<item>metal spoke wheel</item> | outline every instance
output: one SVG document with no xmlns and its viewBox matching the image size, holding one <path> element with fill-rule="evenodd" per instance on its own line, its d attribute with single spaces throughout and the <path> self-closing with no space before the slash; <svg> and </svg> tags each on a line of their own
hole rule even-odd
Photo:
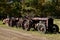
<svg viewBox="0 0 60 40">
<path fill-rule="evenodd" d="M 55 24 L 54 23 L 52 29 L 53 33 L 55 33 L 59 32 L 59 27 Z"/>
<path fill-rule="evenodd" d="M 25 22 L 24 27 L 26 31 L 28 28 L 28 26 Z"/>
<path fill-rule="evenodd" d="M 24 24 L 24 27 L 26 31 L 30 30 L 29 27 L 29 22 L 26 21 Z"/>
<path fill-rule="evenodd" d="M 41 32 L 46 33 L 46 28 L 45 24 L 39 24 L 37 28 L 38 31 Z"/>
</svg>

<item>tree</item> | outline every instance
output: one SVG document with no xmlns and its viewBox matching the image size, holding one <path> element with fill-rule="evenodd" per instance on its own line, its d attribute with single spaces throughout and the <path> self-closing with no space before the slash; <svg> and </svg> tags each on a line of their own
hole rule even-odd
<svg viewBox="0 0 60 40">
<path fill-rule="evenodd" d="M 49 3 L 51 2 L 48 2 L 48 4 L 47 2 L 44 6 L 43 4 L 43 9 L 42 10 L 43 16 L 47 17 L 48 16 L 52 16 L 53 12 L 54 14 L 56 9 L 54 8 L 56 7 Z"/>
<path fill-rule="evenodd" d="M 16 1 L 10 2 L 7 1 L 9 0 L 1 0 L 0 3 L 1 7 L 0 5 L 0 13 L 3 17 L 3 15 L 8 16 L 6 15 L 13 16 L 14 15 L 15 16 L 19 16 L 20 14 L 21 8 L 22 10 L 21 6 L 21 2 Z"/>
</svg>

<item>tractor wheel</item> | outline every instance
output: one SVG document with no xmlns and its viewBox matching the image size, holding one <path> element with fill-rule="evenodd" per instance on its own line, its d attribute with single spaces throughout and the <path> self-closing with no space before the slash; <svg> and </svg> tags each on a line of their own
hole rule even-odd
<svg viewBox="0 0 60 40">
<path fill-rule="evenodd" d="M 38 31 L 41 32 L 46 33 L 46 28 L 45 24 L 39 24 L 37 28 Z"/>
<path fill-rule="evenodd" d="M 59 32 L 59 27 L 55 24 L 53 24 L 53 29 L 52 27 L 53 33 L 55 33 Z"/>
<path fill-rule="evenodd" d="M 28 31 L 29 29 L 29 25 L 25 23 L 24 26 L 25 30 Z"/>
<path fill-rule="evenodd" d="M 27 31 L 31 30 L 29 28 L 29 23 L 25 22 L 24 25 L 25 30 Z"/>
</svg>

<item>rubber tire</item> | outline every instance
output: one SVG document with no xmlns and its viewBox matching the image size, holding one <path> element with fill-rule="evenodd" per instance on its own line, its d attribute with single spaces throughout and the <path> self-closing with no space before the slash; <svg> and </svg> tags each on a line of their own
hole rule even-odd
<svg viewBox="0 0 60 40">
<path fill-rule="evenodd" d="M 59 27 L 55 24 L 53 24 L 52 31 L 53 29 L 53 33 L 58 33 L 59 31 Z"/>
</svg>

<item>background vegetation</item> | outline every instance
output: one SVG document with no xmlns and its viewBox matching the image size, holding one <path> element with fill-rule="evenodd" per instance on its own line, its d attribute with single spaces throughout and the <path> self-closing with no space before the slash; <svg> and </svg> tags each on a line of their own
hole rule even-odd
<svg viewBox="0 0 60 40">
<path fill-rule="evenodd" d="M 2 17 L 5 18 L 8 16 L 13 17 L 11 16 L 19 17 L 23 17 L 29 14 L 29 16 L 34 17 L 34 16 L 43 17 L 49 17 L 50 16 L 56 18 L 60 18 L 60 11 L 59 7 L 60 7 L 59 3 L 56 4 L 55 2 L 50 2 L 50 1 L 43 3 L 42 3 L 37 0 L 23 0 L 25 1 L 19 0 L 11 0 L 13 1 L 9 0 L 0 0 L 0 20 Z"/>
</svg>

